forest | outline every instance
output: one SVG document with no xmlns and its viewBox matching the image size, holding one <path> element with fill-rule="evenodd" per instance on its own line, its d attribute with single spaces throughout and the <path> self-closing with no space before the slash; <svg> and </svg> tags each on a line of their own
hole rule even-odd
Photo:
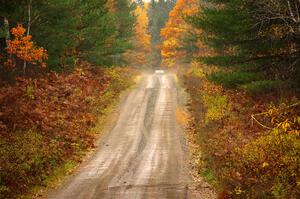
<svg viewBox="0 0 300 199">
<path fill-rule="evenodd" d="M 161 30 L 162 44 L 162 63 L 177 70 L 183 81 L 191 98 L 189 108 L 191 115 L 188 128 L 191 134 L 193 144 L 197 146 L 192 151 L 196 168 L 200 176 L 212 184 L 217 190 L 219 198 L 296 198 L 300 197 L 299 177 L 300 169 L 299 165 L 300 143 L 299 136 L 300 124 L 299 120 L 300 46 L 300 2 L 296 0 L 264 0 L 260 1 L 246 0 L 209 0 L 205 1 L 189 0 L 178 0 L 175 6 L 171 11 L 165 27 Z"/>
<path fill-rule="evenodd" d="M 189 148 L 194 181 L 202 179 L 211 185 L 220 199 L 235 198 L 300 198 L 300 0 L 153 0 L 149 1 L 135 0 L 0 0 L 0 198 L 39 198 L 49 188 L 80 164 L 88 152 L 96 147 L 96 143 L 110 115 L 116 107 L 123 92 L 136 86 L 138 77 L 142 74 L 157 69 L 163 69 L 177 75 L 180 87 L 188 94 L 187 111 L 188 118 L 185 127 Z"/>
</svg>

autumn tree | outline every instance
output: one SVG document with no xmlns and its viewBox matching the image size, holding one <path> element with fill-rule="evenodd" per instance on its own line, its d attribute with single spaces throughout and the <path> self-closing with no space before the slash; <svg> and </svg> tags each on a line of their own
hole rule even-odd
<svg viewBox="0 0 300 199">
<path fill-rule="evenodd" d="M 32 36 L 30 35 L 26 35 L 26 30 L 23 26 L 19 24 L 16 28 L 12 28 L 11 33 L 13 37 L 13 39 L 8 41 L 7 52 L 9 54 L 8 59 L 5 63 L 6 66 L 9 67 L 15 68 L 17 66 L 16 64 L 19 60 L 28 62 L 29 64 L 36 65 L 40 65 L 43 67 L 47 66 L 46 65 L 44 61 L 48 59 L 48 56 L 46 51 L 44 48 L 36 46 L 31 40 Z M 26 68 L 23 68 L 23 72 L 25 75 L 26 69 Z"/>
<path fill-rule="evenodd" d="M 147 64 L 149 60 L 148 58 L 151 51 L 151 37 L 149 33 L 148 32 L 148 17 L 147 13 L 148 9 L 148 5 L 146 4 L 138 4 L 136 8 L 134 13 L 137 18 L 134 28 L 134 36 L 132 40 L 133 45 L 133 49 L 128 51 L 127 52 L 124 56 L 128 58 L 130 62 L 130 63 L 136 66 L 141 66 Z"/>
<path fill-rule="evenodd" d="M 97 65 L 107 66 L 122 63 L 121 56 L 127 49 L 132 47 L 130 41 L 132 35 L 135 18 L 132 13 L 134 9 L 133 4 L 130 0 L 121 0 L 117 1 L 113 0 L 95 0 L 89 1 L 85 0 L 81 1 L 73 0 L 68 1 L 60 0 L 30 1 L 15 1 L 1 0 L 0 16 L 4 19 L 7 19 L 11 27 L 15 26 L 17 22 L 21 23 L 31 34 L 39 46 L 43 46 L 48 51 L 49 57 L 47 61 L 50 70 L 62 71 L 63 70 L 72 70 L 77 60 L 85 60 Z"/>
<path fill-rule="evenodd" d="M 143 7 L 138 5 L 135 11 L 135 15 L 137 16 L 137 21 L 135 25 L 134 30 L 137 41 L 137 47 L 142 50 L 146 52 L 149 52 L 150 50 L 150 40 L 151 38 L 149 33 L 148 32 L 148 17 L 147 13 L 148 9 L 148 6 Z"/>
<path fill-rule="evenodd" d="M 165 64 L 169 65 L 173 65 L 175 62 L 175 60 L 181 60 L 188 56 L 189 53 L 192 53 L 191 50 L 192 47 L 196 49 L 201 47 L 199 42 L 192 42 L 188 44 L 188 42 L 187 38 L 193 35 L 199 34 L 199 31 L 186 22 L 186 17 L 190 17 L 194 15 L 198 12 L 199 8 L 199 4 L 197 0 L 178 0 L 175 6 L 169 14 L 169 18 L 167 22 L 165 27 L 161 31 L 161 36 L 163 40 L 161 48 L 161 54 Z M 189 51 L 188 49 L 188 45 L 189 45 Z"/>
<path fill-rule="evenodd" d="M 161 55 L 160 48 L 162 41 L 160 34 L 161 29 L 164 27 L 168 19 L 169 15 L 169 13 L 175 5 L 176 1 L 174 0 L 160 0 L 158 1 L 152 0 L 149 6 L 148 14 L 149 18 L 149 30 L 151 37 L 151 46 L 152 54 L 151 52 L 152 65 L 156 67 L 160 65 L 161 63 Z"/>
</svg>

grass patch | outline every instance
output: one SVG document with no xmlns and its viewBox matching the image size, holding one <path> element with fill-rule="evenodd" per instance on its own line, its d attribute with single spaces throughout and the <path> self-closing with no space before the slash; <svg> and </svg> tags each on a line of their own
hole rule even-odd
<svg viewBox="0 0 300 199">
<path fill-rule="evenodd" d="M 201 175 L 206 182 L 208 182 L 208 183 L 213 185 L 216 184 L 217 180 L 215 176 L 211 170 L 207 169 L 206 169 L 202 171 L 201 174 Z"/>
<path fill-rule="evenodd" d="M 60 167 L 54 170 L 53 175 L 50 176 L 45 179 L 44 183 L 49 187 L 55 187 L 66 174 L 68 175 L 68 174 L 72 173 L 78 164 L 78 162 L 73 160 L 69 160 Z"/>
</svg>

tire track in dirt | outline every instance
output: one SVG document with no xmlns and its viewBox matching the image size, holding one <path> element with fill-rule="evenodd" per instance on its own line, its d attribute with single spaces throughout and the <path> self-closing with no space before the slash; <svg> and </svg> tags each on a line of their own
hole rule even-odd
<svg viewBox="0 0 300 199">
<path fill-rule="evenodd" d="M 176 121 L 177 93 L 177 87 L 173 74 L 149 74 L 144 76 L 140 83 L 139 87 L 130 92 L 126 100 L 121 108 L 119 117 L 114 127 L 101 141 L 101 145 L 89 161 L 85 163 L 79 171 L 60 188 L 49 195 L 50 199 L 97 199 L 101 198 L 122 199 L 140 199 L 154 198 L 160 199 L 167 198 L 174 199 L 191 198 L 188 192 L 189 187 L 192 183 L 192 179 L 189 173 L 188 158 L 183 134 Z"/>
</svg>

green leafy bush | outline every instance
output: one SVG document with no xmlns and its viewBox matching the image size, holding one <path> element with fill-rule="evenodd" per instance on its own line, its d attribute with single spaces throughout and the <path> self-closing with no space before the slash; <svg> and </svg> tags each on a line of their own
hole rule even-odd
<svg viewBox="0 0 300 199">
<path fill-rule="evenodd" d="M 233 89 L 237 88 L 241 85 L 246 84 L 251 82 L 256 81 L 260 79 L 260 75 L 256 73 L 244 72 L 233 72 L 229 73 L 220 71 L 222 72 L 219 72 L 213 73 L 207 76 L 209 80 L 215 83 L 222 85 L 223 87 Z"/>
<path fill-rule="evenodd" d="M 246 84 L 242 86 L 248 93 L 248 94 L 252 95 L 256 95 L 260 94 L 269 93 L 277 90 L 282 84 L 282 82 L 278 80 L 260 80 L 262 81 L 257 81 Z"/>
</svg>

